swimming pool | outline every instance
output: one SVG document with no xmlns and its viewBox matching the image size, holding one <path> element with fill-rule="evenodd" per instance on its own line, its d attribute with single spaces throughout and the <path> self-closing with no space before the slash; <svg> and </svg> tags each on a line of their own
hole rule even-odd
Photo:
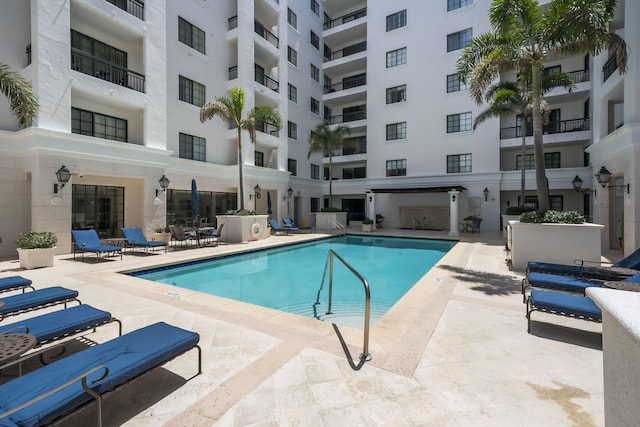
<svg viewBox="0 0 640 427">
<path fill-rule="evenodd" d="M 331 315 L 326 314 L 328 295 L 328 276 L 322 284 L 322 278 L 328 252 L 331 248 L 368 280 L 371 291 L 371 325 L 392 306 L 455 245 L 455 241 L 359 236 L 350 235 L 291 245 L 190 263 L 128 273 L 141 278 L 267 307 L 308 317 L 334 321 L 356 327 L 364 312 L 364 293 L 362 283 L 339 262 L 334 262 L 333 306 Z"/>
</svg>

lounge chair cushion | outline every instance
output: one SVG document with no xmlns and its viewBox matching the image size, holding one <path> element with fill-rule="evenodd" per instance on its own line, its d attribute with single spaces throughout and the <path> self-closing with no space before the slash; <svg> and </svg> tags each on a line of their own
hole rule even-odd
<svg viewBox="0 0 640 427">
<path fill-rule="evenodd" d="M 164 242 L 158 241 L 151 241 L 147 240 L 142 231 L 139 227 L 134 227 L 130 228 L 122 228 L 123 235 L 127 240 L 127 244 L 131 246 L 146 247 L 155 247 L 164 246 L 168 245 Z"/>
<path fill-rule="evenodd" d="M 5 305 L 0 308 L 0 315 L 4 315 L 31 308 L 58 302 L 75 299 L 79 295 L 77 291 L 57 286 L 40 289 L 31 292 L 23 293 L 6 297 L 0 299 Z"/>
<path fill-rule="evenodd" d="M 17 289 L 21 289 L 27 287 L 31 287 L 32 281 L 21 276 L 10 276 L 8 277 L 0 278 L 0 292 L 2 292 Z"/>
<path fill-rule="evenodd" d="M 120 246 L 106 245 L 102 245 L 97 233 L 95 230 L 72 230 L 72 235 L 75 245 L 79 250 L 91 252 L 121 252 L 122 248 Z"/>
<path fill-rule="evenodd" d="M 90 384 L 104 374 L 102 369 L 90 375 L 87 382 L 98 394 L 103 394 L 124 383 L 196 346 L 199 340 L 199 334 L 160 322 L 137 330 L 66 357 L 11 381 L 0 386 L 0 414 L 31 400 L 79 376 L 93 368 L 105 365 L 109 370 L 108 376 L 96 384 Z M 80 380 L 58 392 L 11 415 L 9 420 L 18 425 L 42 425 L 50 423 L 55 419 L 72 411 L 93 398 L 83 390 Z M 13 425 L 5 423 L 6 419 L 0 419 L 0 425 Z"/>
<path fill-rule="evenodd" d="M 603 286 L 603 282 L 599 280 L 551 274 L 531 272 L 528 276 L 528 282 L 530 286 L 540 288 L 554 289 L 585 294 L 584 293 L 586 288 L 594 286 L 601 287 Z"/>
<path fill-rule="evenodd" d="M 11 331 L 18 333 L 28 333 L 36 337 L 37 344 L 68 335 L 109 321 L 113 318 L 110 313 L 102 310 L 97 309 L 89 305 L 84 304 L 26 319 L 11 324 L 0 326 L 0 333 Z"/>
<path fill-rule="evenodd" d="M 527 273 L 532 272 L 536 272 L 592 278 L 603 280 L 612 280 L 619 276 L 625 277 L 629 274 L 619 274 L 614 268 L 620 268 L 636 270 L 640 270 L 640 248 L 634 251 L 633 253 L 616 263 L 612 264 L 613 269 L 609 270 L 605 267 L 594 268 L 588 264 L 574 265 L 567 265 L 532 261 L 527 264 Z"/>
<path fill-rule="evenodd" d="M 564 315 L 579 317 L 583 317 L 589 319 L 601 319 L 602 315 L 601 311 L 595 303 L 588 297 L 577 295 L 566 294 L 558 292 L 539 290 L 532 290 L 530 297 L 530 301 L 532 306 L 539 310 Z"/>
</svg>

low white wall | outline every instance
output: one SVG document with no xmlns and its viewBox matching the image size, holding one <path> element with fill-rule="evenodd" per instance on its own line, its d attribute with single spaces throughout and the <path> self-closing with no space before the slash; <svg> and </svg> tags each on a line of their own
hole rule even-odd
<svg viewBox="0 0 640 427">
<path fill-rule="evenodd" d="M 221 240 L 230 243 L 237 243 L 264 239 L 269 237 L 269 230 L 267 226 L 268 215 L 240 216 L 220 215 L 216 216 L 218 229 L 224 224 L 222 232 Z M 253 233 L 254 230 L 260 230 L 255 236 Z M 259 224 L 255 228 L 254 224 Z"/>
<path fill-rule="evenodd" d="M 332 219 L 347 227 L 347 212 L 318 212 L 314 214 L 316 218 L 316 230 L 321 231 L 325 231 L 327 232 L 331 229 L 335 229 L 336 227 L 330 224 Z"/>
<path fill-rule="evenodd" d="M 628 426 L 637 425 L 640 418 L 640 405 L 638 405 L 638 396 L 640 396 L 640 293 L 600 288 L 588 288 L 586 292 L 602 310 L 603 316 L 603 359 L 605 423 L 608 426 Z"/>
</svg>

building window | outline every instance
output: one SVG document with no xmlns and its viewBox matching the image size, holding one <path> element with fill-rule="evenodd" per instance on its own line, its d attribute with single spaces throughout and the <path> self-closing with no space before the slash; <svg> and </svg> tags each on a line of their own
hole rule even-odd
<svg viewBox="0 0 640 427">
<path fill-rule="evenodd" d="M 205 54 L 205 32 L 182 18 L 179 17 L 179 31 L 178 33 L 179 41 L 204 54 Z"/>
<path fill-rule="evenodd" d="M 320 199 L 318 198 L 311 198 L 310 201 L 310 212 L 319 212 L 320 210 Z"/>
<path fill-rule="evenodd" d="M 464 30 L 454 33 L 447 35 L 447 52 L 449 52 L 465 48 L 468 44 L 469 45 L 473 37 L 473 33 L 471 28 L 469 28 Z"/>
<path fill-rule="evenodd" d="M 557 168 L 561 167 L 561 152 L 548 152 L 544 153 L 545 159 L 545 168 L 550 169 Z M 531 170 L 535 169 L 535 158 L 534 154 L 525 154 L 524 166 L 526 170 Z M 522 170 L 522 155 L 516 155 L 516 170 Z"/>
<path fill-rule="evenodd" d="M 204 162 L 206 159 L 206 142 L 205 138 L 197 137 L 189 134 L 179 133 L 179 157 L 182 158 L 195 160 Z"/>
<path fill-rule="evenodd" d="M 310 0 L 310 7 L 313 12 L 318 16 L 319 16 L 320 8 L 319 4 L 317 0 Z"/>
<path fill-rule="evenodd" d="M 296 103 L 297 103 L 297 88 L 294 86 L 290 84 L 288 84 L 288 99 L 293 102 Z"/>
<path fill-rule="evenodd" d="M 408 11 L 405 10 L 386 16 L 386 31 L 388 32 L 397 29 L 401 27 L 405 27 L 407 24 L 407 12 Z"/>
<path fill-rule="evenodd" d="M 127 128 L 128 124 L 127 120 L 122 119 L 72 107 L 72 133 L 91 136 L 99 138 L 124 142 L 128 142 L 127 133 Z"/>
<path fill-rule="evenodd" d="M 289 158 L 288 161 L 288 170 L 291 174 L 293 176 L 297 176 L 297 160 Z"/>
<path fill-rule="evenodd" d="M 319 36 L 313 31 L 311 29 L 310 34 L 310 42 L 312 46 L 319 50 L 319 46 L 320 42 Z"/>
<path fill-rule="evenodd" d="M 390 104 L 395 103 L 402 102 L 406 101 L 406 85 L 395 86 L 397 87 L 386 88 L 386 104 Z"/>
<path fill-rule="evenodd" d="M 201 107 L 205 104 L 206 93 L 205 86 L 201 84 L 179 75 L 179 100 Z"/>
<path fill-rule="evenodd" d="M 447 93 L 450 93 L 459 91 L 466 90 L 467 88 L 466 84 L 460 80 L 458 74 L 449 74 L 451 75 L 447 75 Z"/>
<path fill-rule="evenodd" d="M 471 112 L 465 112 L 467 113 L 462 113 L 450 115 L 447 115 L 447 133 L 454 133 L 459 132 L 468 131 L 472 130 L 472 116 Z"/>
<path fill-rule="evenodd" d="M 352 168 L 344 168 L 342 172 L 343 174 L 343 179 L 359 179 L 366 178 L 366 167 L 356 167 Z"/>
<path fill-rule="evenodd" d="M 319 180 L 320 178 L 320 169 L 319 165 L 315 164 L 311 164 L 310 167 L 310 178 L 315 180 Z"/>
<path fill-rule="evenodd" d="M 526 154 L 524 160 L 524 164 L 525 170 L 531 170 L 535 169 L 535 162 L 534 155 L 532 154 Z M 516 155 L 516 170 L 522 170 L 523 164 L 522 159 L 522 155 Z"/>
<path fill-rule="evenodd" d="M 386 161 L 386 177 L 397 176 L 406 176 L 406 159 L 400 159 L 396 160 L 390 160 Z"/>
<path fill-rule="evenodd" d="M 472 172 L 472 154 L 461 154 L 457 155 L 447 155 L 447 173 L 468 173 Z"/>
<path fill-rule="evenodd" d="M 544 153 L 545 159 L 545 168 L 550 169 L 557 168 L 561 168 L 561 153 L 559 152 L 546 152 L 548 153 Z"/>
<path fill-rule="evenodd" d="M 407 129 L 406 122 L 399 123 L 395 123 L 386 125 L 386 139 L 387 141 L 391 140 L 406 139 L 407 135 Z"/>
<path fill-rule="evenodd" d="M 563 211 L 563 196 L 559 195 L 555 196 L 549 196 L 550 208 L 550 210 L 559 211 Z"/>
<path fill-rule="evenodd" d="M 255 166 L 262 167 L 264 167 L 264 153 L 259 151 L 255 151 L 254 154 L 254 162 Z"/>
<path fill-rule="evenodd" d="M 447 0 L 447 11 L 450 11 L 458 9 L 473 4 L 473 0 Z"/>
<path fill-rule="evenodd" d="M 320 105 L 319 101 L 312 97 L 310 99 L 310 111 L 315 114 L 319 115 L 320 109 Z"/>
<path fill-rule="evenodd" d="M 297 140 L 297 124 L 293 122 L 289 121 L 288 122 L 287 126 L 288 138 L 295 140 Z"/>
<path fill-rule="evenodd" d="M 404 47 L 399 49 L 387 52 L 386 55 L 386 67 L 388 68 L 407 63 L 407 51 L 406 47 Z"/>
<path fill-rule="evenodd" d="M 289 25 L 295 29 L 297 29 L 297 15 L 290 9 L 288 9 L 287 16 L 287 21 Z"/>
<path fill-rule="evenodd" d="M 310 64 L 310 76 L 314 81 L 319 82 L 320 76 L 320 72 L 319 68 L 312 64 Z"/>
<path fill-rule="evenodd" d="M 288 62 L 295 66 L 297 66 L 297 51 L 291 47 L 289 45 L 288 48 Z"/>
</svg>

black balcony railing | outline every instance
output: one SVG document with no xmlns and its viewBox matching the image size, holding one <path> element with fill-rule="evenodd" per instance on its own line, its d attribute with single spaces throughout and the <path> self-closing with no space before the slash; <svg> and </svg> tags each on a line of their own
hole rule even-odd
<svg viewBox="0 0 640 427">
<path fill-rule="evenodd" d="M 576 119 L 553 122 L 550 122 L 542 127 L 544 134 L 552 134 L 572 132 L 590 130 L 590 119 L 585 118 L 583 119 Z M 517 125 L 517 127 L 500 128 L 500 139 L 518 138 L 522 136 L 521 127 Z M 528 125 L 526 129 L 526 136 L 533 136 L 533 129 L 532 125 Z"/>
<path fill-rule="evenodd" d="M 272 90 L 275 92 L 279 92 L 279 82 L 261 73 L 260 73 L 255 72 L 255 81 Z"/>
<path fill-rule="evenodd" d="M 335 157 L 338 156 L 342 156 L 362 154 L 367 154 L 367 145 L 365 137 L 349 138 L 344 141 L 347 146 L 341 149 L 332 150 L 331 155 Z M 322 157 L 329 157 L 329 153 L 325 152 Z"/>
<path fill-rule="evenodd" d="M 237 28 L 238 24 L 238 17 L 237 15 L 228 19 L 228 30 L 231 30 Z"/>
<path fill-rule="evenodd" d="M 345 57 L 356 54 L 361 52 L 366 51 L 366 42 L 362 42 L 355 44 L 336 51 L 331 51 L 329 58 L 325 56 L 325 62 Z"/>
<path fill-rule="evenodd" d="M 139 0 L 105 0 L 108 2 L 123 10 L 136 17 L 144 21 L 144 2 Z"/>
<path fill-rule="evenodd" d="M 353 79 L 345 79 L 341 82 L 333 84 L 329 86 L 324 86 L 324 94 L 332 93 L 361 86 L 366 85 L 366 74 Z"/>
<path fill-rule="evenodd" d="M 345 123 L 360 120 L 366 119 L 366 111 L 360 111 L 348 113 L 341 115 L 332 116 L 324 119 L 327 124 L 334 124 Z"/>
<path fill-rule="evenodd" d="M 582 70 L 570 72 L 569 74 L 573 82 L 576 84 L 590 81 L 590 70 L 586 69 L 588 70 Z"/>
<path fill-rule="evenodd" d="M 238 67 L 236 66 L 232 66 L 234 67 L 229 67 L 228 71 L 229 75 L 229 80 L 233 80 L 237 78 L 238 76 Z"/>
<path fill-rule="evenodd" d="M 71 68 L 82 73 L 90 75 L 100 79 L 144 93 L 145 91 L 145 77 L 144 75 L 117 65 L 94 57 L 87 53 L 75 48 L 71 48 Z"/>
<path fill-rule="evenodd" d="M 332 20 L 325 21 L 323 25 L 323 29 L 326 30 L 334 27 L 366 16 L 367 12 L 366 7 L 357 11 L 353 12 L 347 14 Z"/>
<path fill-rule="evenodd" d="M 603 66 L 603 82 L 604 82 L 612 75 L 615 70 L 617 70 L 618 66 L 615 56 L 610 57 Z"/>
<path fill-rule="evenodd" d="M 254 28 L 255 26 L 255 32 L 261 36 L 263 38 L 268 41 L 276 47 L 279 47 L 279 40 L 277 36 L 276 36 L 267 29 L 261 23 L 256 20 L 255 23 Z"/>
<path fill-rule="evenodd" d="M 256 131 L 268 134 L 275 137 L 279 137 L 279 129 L 275 126 L 273 124 L 267 123 L 260 123 L 256 124 Z"/>
</svg>

